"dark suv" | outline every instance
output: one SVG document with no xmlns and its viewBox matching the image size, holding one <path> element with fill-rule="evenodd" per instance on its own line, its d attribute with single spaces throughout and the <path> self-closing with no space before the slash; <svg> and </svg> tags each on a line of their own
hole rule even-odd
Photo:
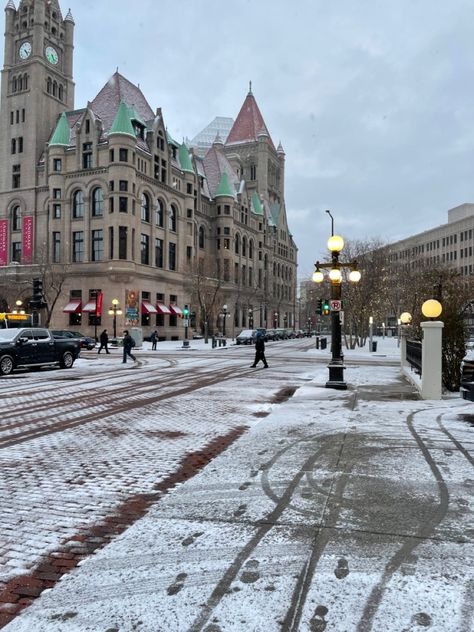
<svg viewBox="0 0 474 632">
<path fill-rule="evenodd" d="M 94 349 L 96 342 L 94 339 L 81 333 L 69 330 L 54 330 L 51 332 L 54 338 L 68 338 L 80 341 L 81 348 L 89 350 Z"/>
</svg>

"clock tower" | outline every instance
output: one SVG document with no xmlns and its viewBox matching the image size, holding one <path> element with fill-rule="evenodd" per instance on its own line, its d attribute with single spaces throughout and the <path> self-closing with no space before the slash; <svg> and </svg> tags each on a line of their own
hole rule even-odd
<svg viewBox="0 0 474 632">
<path fill-rule="evenodd" d="M 0 215 L 13 197 L 18 198 L 23 213 L 34 214 L 38 212 L 35 190 L 38 186 L 38 163 L 60 114 L 74 108 L 73 55 L 74 22 L 70 10 L 63 20 L 58 0 L 21 0 L 17 10 L 13 0 L 9 0 L 5 10 L 5 48 L 1 84 L 0 117 L 0 198 L 1 202 Z"/>
</svg>

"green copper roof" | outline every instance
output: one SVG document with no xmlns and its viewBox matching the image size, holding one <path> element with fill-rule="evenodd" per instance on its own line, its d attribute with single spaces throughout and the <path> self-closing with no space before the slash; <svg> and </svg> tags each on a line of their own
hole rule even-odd
<svg viewBox="0 0 474 632">
<path fill-rule="evenodd" d="M 174 140 L 168 132 L 166 129 L 167 142 L 172 145 L 173 145 L 178 148 L 180 147 L 179 143 Z"/>
<path fill-rule="evenodd" d="M 133 106 L 129 107 L 128 106 L 128 110 L 129 118 L 136 121 L 145 127 L 146 127 L 146 124 L 142 119 L 136 110 Z"/>
<path fill-rule="evenodd" d="M 234 198 L 234 192 L 232 188 L 228 178 L 228 174 L 224 171 L 222 174 L 217 190 L 215 194 L 215 197 L 223 196 L 230 197 Z"/>
<path fill-rule="evenodd" d="M 179 146 L 179 162 L 182 170 L 187 172 L 194 173 L 192 162 L 190 157 L 188 149 L 184 143 Z"/>
<path fill-rule="evenodd" d="M 58 145 L 69 146 L 70 142 L 70 130 L 67 117 L 65 112 L 63 112 L 60 117 L 55 130 L 49 144 L 51 146 Z"/>
<path fill-rule="evenodd" d="M 109 136 L 113 134 L 125 134 L 136 138 L 136 135 L 130 119 L 130 112 L 127 106 L 124 101 L 121 101 L 116 115 L 109 132 Z"/>
<path fill-rule="evenodd" d="M 256 191 L 254 191 L 252 195 L 252 204 L 254 213 L 259 215 L 263 215 L 263 209 L 260 200 Z"/>
</svg>

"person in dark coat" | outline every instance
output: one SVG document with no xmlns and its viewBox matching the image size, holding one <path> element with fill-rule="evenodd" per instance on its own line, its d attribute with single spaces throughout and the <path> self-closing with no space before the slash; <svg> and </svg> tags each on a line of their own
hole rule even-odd
<svg viewBox="0 0 474 632">
<path fill-rule="evenodd" d="M 100 350 L 105 349 L 106 353 L 109 354 L 110 353 L 108 349 L 108 342 L 109 338 L 108 337 L 107 331 L 105 328 L 100 335 L 99 339 L 100 343 L 100 348 L 99 346 L 98 355 L 102 351 Z"/>
<path fill-rule="evenodd" d="M 265 355 L 265 344 L 264 337 L 262 332 L 257 332 L 256 340 L 255 345 L 255 350 L 256 350 L 254 362 L 251 367 L 255 368 L 260 360 L 264 363 L 264 368 L 268 368 L 268 366 Z"/>
<path fill-rule="evenodd" d="M 123 347 L 123 363 L 126 363 L 127 354 L 133 361 L 136 361 L 136 357 L 130 352 L 135 344 L 133 339 L 129 334 L 128 330 L 124 330 Z"/>
<path fill-rule="evenodd" d="M 152 332 L 152 333 L 150 336 L 150 340 L 152 343 L 152 350 L 156 350 L 157 348 L 158 334 L 156 330 Z"/>
</svg>

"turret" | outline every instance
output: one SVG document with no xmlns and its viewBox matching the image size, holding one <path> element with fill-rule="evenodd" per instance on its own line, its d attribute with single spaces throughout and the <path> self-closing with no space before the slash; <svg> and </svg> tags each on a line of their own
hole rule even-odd
<svg viewBox="0 0 474 632">
<path fill-rule="evenodd" d="M 6 69 L 14 63 L 14 36 L 15 32 L 14 25 L 16 14 L 15 6 L 13 0 L 9 0 L 5 8 L 5 31 L 4 54 L 4 65 Z"/>
<path fill-rule="evenodd" d="M 65 31 L 64 50 L 64 71 L 65 75 L 72 79 L 73 73 L 73 68 L 74 32 L 75 24 L 70 8 L 63 22 Z"/>
</svg>

